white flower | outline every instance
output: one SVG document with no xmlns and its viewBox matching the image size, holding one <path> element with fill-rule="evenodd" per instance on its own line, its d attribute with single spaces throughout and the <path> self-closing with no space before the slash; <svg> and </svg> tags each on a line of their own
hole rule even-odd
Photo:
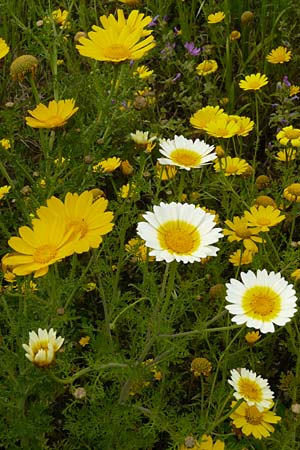
<svg viewBox="0 0 300 450">
<path fill-rule="evenodd" d="M 256 274 L 250 270 L 246 273 L 242 272 L 241 275 L 242 282 L 232 278 L 226 285 L 227 289 L 226 299 L 230 304 L 225 307 L 234 316 L 231 321 L 241 324 L 246 323 L 247 327 L 252 327 L 259 330 L 263 333 L 274 332 L 274 324 L 281 326 L 287 324 L 296 312 L 296 294 L 294 288 L 282 277 L 280 273 L 271 272 L 269 273 L 265 270 L 258 270 Z"/>
<path fill-rule="evenodd" d="M 149 135 L 149 131 L 145 132 L 138 130 L 137 129 L 135 133 L 130 133 L 130 136 L 133 141 L 137 144 L 140 145 L 144 145 L 151 144 L 156 138 L 156 136 L 152 137 L 148 137 Z"/>
<path fill-rule="evenodd" d="M 160 153 L 167 158 L 159 158 L 158 162 L 163 165 L 174 165 L 186 170 L 190 170 L 192 168 L 199 168 L 210 163 L 218 157 L 214 151 L 214 147 L 207 144 L 202 140 L 197 139 L 194 141 L 190 139 L 186 139 L 185 137 L 175 135 L 174 140 L 169 139 L 160 141 Z"/>
<path fill-rule="evenodd" d="M 51 328 L 48 332 L 45 328 L 44 330 L 39 327 L 37 335 L 34 331 L 29 332 L 29 345 L 23 343 L 22 345 L 26 352 L 27 352 L 25 356 L 32 362 L 36 365 L 41 367 L 50 365 L 55 359 L 55 354 L 63 344 L 64 340 L 61 336 L 56 338 L 56 332 Z"/>
<path fill-rule="evenodd" d="M 152 249 L 149 253 L 150 256 L 154 256 L 157 261 L 163 261 L 170 262 L 174 260 L 185 263 L 198 261 L 209 256 L 215 256 L 219 249 L 211 245 L 219 240 L 222 237 L 221 228 L 215 228 L 214 215 L 206 212 L 202 209 L 191 204 L 172 203 L 168 204 L 161 202 L 159 206 L 154 206 L 153 212 L 147 212 L 143 216 L 147 222 L 139 222 L 137 228 L 137 232 L 140 237 L 145 240 L 145 245 Z"/>
<path fill-rule="evenodd" d="M 243 368 L 237 370 L 232 368 L 231 373 L 231 379 L 228 380 L 229 384 L 235 389 L 234 396 L 237 400 L 242 399 L 246 401 L 249 406 L 255 405 L 259 411 L 263 411 L 264 409 L 268 409 L 272 407 L 274 394 L 269 387 L 268 380 L 264 379 L 251 370 Z"/>
</svg>

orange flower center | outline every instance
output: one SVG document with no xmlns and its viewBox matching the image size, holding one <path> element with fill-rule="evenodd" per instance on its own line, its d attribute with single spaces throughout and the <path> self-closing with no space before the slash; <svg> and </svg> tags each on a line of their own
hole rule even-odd
<svg viewBox="0 0 300 450">
<path fill-rule="evenodd" d="M 67 229 L 73 228 L 72 238 L 78 234 L 80 235 L 80 238 L 83 238 L 86 234 L 88 231 L 88 227 L 84 219 L 80 219 L 82 220 L 74 220 L 68 223 L 67 225 Z"/>
<path fill-rule="evenodd" d="M 259 411 L 256 406 L 252 405 L 254 406 L 250 406 L 247 408 L 247 412 L 245 417 L 248 423 L 249 423 L 252 425 L 258 425 L 262 423 L 263 421 L 263 416 Z"/>
<path fill-rule="evenodd" d="M 34 263 L 35 262 L 41 264 L 46 264 L 55 259 L 57 252 L 57 248 L 54 246 L 49 244 L 45 244 L 37 248 L 33 254 Z"/>
</svg>

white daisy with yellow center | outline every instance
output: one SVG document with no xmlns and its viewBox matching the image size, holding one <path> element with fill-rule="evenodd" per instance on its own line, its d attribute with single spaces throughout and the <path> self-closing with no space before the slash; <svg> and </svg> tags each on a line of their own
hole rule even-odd
<svg viewBox="0 0 300 450">
<path fill-rule="evenodd" d="M 199 168 L 205 165 L 209 164 L 218 157 L 214 151 L 214 147 L 207 144 L 202 140 L 197 139 L 194 141 L 190 139 L 186 139 L 185 137 L 175 135 L 174 140 L 169 139 L 160 141 L 160 153 L 166 157 L 164 158 L 159 158 L 158 162 L 163 165 L 175 165 L 182 169 L 189 170 L 192 168 Z"/>
<path fill-rule="evenodd" d="M 191 204 L 172 203 L 168 204 L 161 202 L 159 206 L 154 206 L 153 212 L 147 212 L 143 216 L 147 222 L 139 222 L 137 228 L 137 232 L 140 237 L 145 240 L 145 245 L 152 249 L 149 253 L 150 256 L 154 256 L 157 261 L 164 261 L 168 262 L 176 261 L 185 263 L 198 261 L 209 256 L 216 256 L 218 248 L 211 245 L 216 242 L 222 237 L 221 228 L 215 228 L 214 215 L 206 212 L 202 209 Z"/>
<path fill-rule="evenodd" d="M 281 326 L 286 324 L 294 315 L 296 311 L 296 293 L 293 287 L 278 273 L 273 272 L 268 273 L 266 269 L 258 270 L 256 274 L 250 270 L 246 273 L 242 272 L 241 275 L 242 282 L 232 278 L 226 285 L 227 289 L 226 299 L 230 304 L 225 307 L 233 316 L 232 321 L 238 324 L 246 323 L 246 326 L 258 329 L 263 333 L 274 332 L 274 324 Z"/>
<path fill-rule="evenodd" d="M 259 411 L 263 411 L 264 409 L 268 409 L 272 407 L 274 394 L 269 387 L 268 380 L 264 379 L 259 375 L 252 371 L 245 368 L 237 369 L 231 369 L 231 379 L 228 380 L 229 384 L 232 385 L 235 391 L 233 395 L 237 400 L 242 399 L 246 401 L 249 406 L 255 405 Z"/>
</svg>

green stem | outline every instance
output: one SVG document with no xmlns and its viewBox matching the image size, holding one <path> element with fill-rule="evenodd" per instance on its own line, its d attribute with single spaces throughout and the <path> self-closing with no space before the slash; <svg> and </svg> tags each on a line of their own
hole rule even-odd
<svg viewBox="0 0 300 450">
<path fill-rule="evenodd" d="M 89 373 L 94 370 L 96 371 L 101 370 L 103 370 L 111 368 L 129 368 L 128 364 L 116 363 L 112 363 L 102 364 L 98 365 L 97 363 L 92 366 L 87 367 L 82 369 L 72 376 L 67 378 L 62 379 L 58 377 L 49 370 L 48 375 L 55 381 L 61 384 L 62 384 L 66 385 L 71 384 L 79 378 Z"/>
</svg>

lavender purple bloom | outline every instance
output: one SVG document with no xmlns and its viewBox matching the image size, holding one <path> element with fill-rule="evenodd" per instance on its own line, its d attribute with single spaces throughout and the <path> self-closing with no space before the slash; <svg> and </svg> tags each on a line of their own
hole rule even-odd
<svg viewBox="0 0 300 450">
<path fill-rule="evenodd" d="M 201 50 L 201 48 L 196 48 L 193 42 L 186 42 L 184 45 L 185 48 L 191 56 L 198 56 L 200 54 Z"/>
</svg>

